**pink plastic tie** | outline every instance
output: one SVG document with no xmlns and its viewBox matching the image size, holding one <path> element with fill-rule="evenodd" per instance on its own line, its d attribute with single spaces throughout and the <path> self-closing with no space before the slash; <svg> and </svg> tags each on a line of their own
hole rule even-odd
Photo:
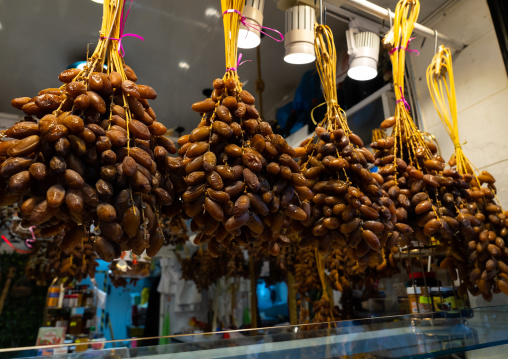
<svg viewBox="0 0 508 359">
<path fill-rule="evenodd" d="M 248 62 L 252 62 L 252 60 L 244 60 L 243 62 L 241 61 L 242 57 L 242 53 L 240 53 L 238 58 L 237 65 L 236 67 L 228 68 L 227 67 L 226 71 L 237 71 L 237 68 L 243 64 L 243 63 Z"/>
<path fill-rule="evenodd" d="M 264 34 L 269 37 L 278 42 L 282 42 L 284 39 L 284 35 L 283 37 L 282 33 L 275 29 L 264 26 L 261 26 L 251 22 L 246 22 L 247 18 L 241 15 L 243 14 L 239 10 L 233 9 L 229 9 L 225 11 L 224 11 L 222 15 L 224 16 L 226 14 L 231 13 L 235 13 L 239 15 L 240 17 L 240 23 L 241 23 L 248 28 L 259 31 L 259 32 Z M 261 29 L 264 29 L 272 31 L 280 35 L 280 39 L 278 39 L 268 34 Z"/>
<path fill-rule="evenodd" d="M 117 50 L 121 57 L 125 57 L 125 52 L 122 43 L 122 39 L 125 37 L 132 36 L 130 37 L 135 37 L 144 41 L 144 39 L 142 36 L 132 33 L 128 33 L 124 34 L 124 29 L 127 18 L 130 12 L 132 6 L 133 0 L 128 0 L 130 1 L 130 5 L 127 11 L 123 17 L 122 15 L 122 19 L 120 25 L 120 34 L 119 38 L 109 38 L 107 39 L 118 41 L 118 46 L 119 44 L 118 50 Z M 125 9 L 125 4 L 127 0 L 124 0 L 124 7 Z M 108 38 L 106 37 L 101 37 L 101 39 Z"/>
<path fill-rule="evenodd" d="M 391 55 L 396 51 L 400 49 L 403 49 L 410 53 L 415 53 L 416 56 L 419 56 L 419 51 L 414 49 L 409 49 L 409 45 L 412 40 L 416 38 L 413 37 L 408 40 L 406 47 L 397 47 L 391 50 L 389 53 Z"/>
<path fill-rule="evenodd" d="M 401 95 L 401 99 L 397 100 L 396 103 L 403 102 L 404 106 L 408 112 L 410 111 L 410 107 L 408 103 L 405 99 L 403 95 L 402 88 L 403 87 L 399 86 L 399 90 Z"/>
<path fill-rule="evenodd" d="M 36 238 L 34 232 L 34 230 L 35 226 L 31 226 L 29 229 L 31 233 L 32 238 L 29 238 L 25 240 L 25 243 L 28 248 L 32 248 L 34 243 L 36 242 Z"/>
</svg>

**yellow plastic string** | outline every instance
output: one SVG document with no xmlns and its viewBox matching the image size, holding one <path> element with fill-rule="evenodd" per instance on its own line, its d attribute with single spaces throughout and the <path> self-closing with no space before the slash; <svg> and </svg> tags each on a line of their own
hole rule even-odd
<svg viewBox="0 0 508 359">
<path fill-rule="evenodd" d="M 333 313 L 333 306 L 334 308 L 333 298 L 330 298 L 328 294 L 328 285 L 325 274 L 325 264 L 324 255 L 320 254 L 317 248 L 315 251 L 316 263 L 318 272 L 322 287 L 322 299 L 323 299 L 327 300 L 330 304 L 330 312 L 332 319 L 333 320 L 334 320 Z"/>
<path fill-rule="evenodd" d="M 327 102 L 324 102 L 314 107 L 311 111 L 311 118 L 314 124 L 315 125 L 317 126 L 318 124 L 315 119 L 313 114 L 315 109 L 316 109 L 322 106 L 327 104 Z"/>
<path fill-rule="evenodd" d="M 456 165 L 457 171 L 461 174 L 469 173 L 476 177 L 474 167 L 464 154 L 460 141 L 459 134 L 456 97 L 451 51 L 442 45 L 432 60 L 427 70 L 427 83 L 433 103 L 440 118 L 455 147 L 454 155 L 456 160 Z"/>
<path fill-rule="evenodd" d="M 432 155 L 423 138 L 423 137 L 414 123 L 406 106 L 406 101 L 404 97 L 404 77 L 406 49 L 420 11 L 420 4 L 418 0 L 400 0 L 396 7 L 394 21 L 392 28 L 383 40 L 383 44 L 390 52 L 390 57 L 392 64 L 393 78 L 396 100 L 395 116 L 396 121 L 394 126 L 393 135 L 395 139 L 395 148 L 394 165 L 397 166 L 396 159 L 401 156 L 405 148 L 409 153 L 410 164 L 421 167 L 416 159 L 416 149 L 421 146 L 424 151 L 425 157 L 430 158 Z"/>
<path fill-rule="evenodd" d="M 311 116 L 313 123 L 331 132 L 337 129 L 342 129 L 347 137 L 351 132 L 347 123 L 345 111 L 338 105 L 336 85 L 336 75 L 337 59 L 334 41 L 333 34 L 329 27 L 325 25 L 315 25 L 315 40 L 314 44 L 316 56 L 316 66 L 322 85 L 325 102 L 313 108 L 311 112 Z M 327 110 L 323 120 L 318 123 L 315 119 L 313 113 L 315 109 L 326 104 Z M 307 144 L 305 148 L 314 142 L 316 135 L 315 131 L 311 139 Z M 306 170 L 308 163 L 308 159 L 306 163 L 301 163 L 302 170 Z M 343 169 L 346 181 L 349 181 L 346 171 Z M 339 153 L 337 149 L 337 157 L 341 157 Z M 314 153 L 313 151 L 309 159 Z"/>
<path fill-rule="evenodd" d="M 381 139 L 384 139 L 388 137 L 385 130 L 384 130 L 380 128 L 377 128 L 372 131 L 372 142 L 376 142 Z"/>
<path fill-rule="evenodd" d="M 319 124 L 324 127 L 329 131 L 341 128 L 344 130 L 345 135 L 349 135 L 351 132 L 348 126 L 345 113 L 340 106 L 337 99 L 336 78 L 337 58 L 335 45 L 332 31 L 327 25 L 315 25 L 315 40 L 314 44 L 316 56 L 316 66 L 323 88 L 323 93 L 327 106 L 327 112 L 323 121 Z M 316 122 L 313 117 L 314 124 Z"/>
<path fill-rule="evenodd" d="M 231 70 L 237 67 L 237 57 L 238 49 L 237 45 L 240 22 L 239 21 L 241 16 L 237 13 L 242 13 L 245 4 L 245 0 L 221 0 L 221 5 L 224 28 L 225 48 L 226 69 L 228 69 L 224 78 L 232 78 L 236 80 L 238 78 L 237 71 Z"/>
</svg>

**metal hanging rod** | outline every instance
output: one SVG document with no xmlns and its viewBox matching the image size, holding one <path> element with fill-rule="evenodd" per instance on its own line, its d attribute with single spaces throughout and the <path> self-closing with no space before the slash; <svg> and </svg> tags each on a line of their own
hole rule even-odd
<svg viewBox="0 0 508 359">
<path fill-rule="evenodd" d="M 325 0 L 325 5 L 327 4 L 339 7 L 345 4 L 370 14 L 387 21 L 391 21 L 394 17 L 394 13 L 385 8 L 384 8 L 365 0 Z M 436 34 L 439 40 L 445 43 L 452 48 L 459 51 L 466 47 L 466 45 L 460 41 L 451 38 L 425 26 L 415 23 L 414 32 L 426 37 L 435 38 Z"/>
</svg>

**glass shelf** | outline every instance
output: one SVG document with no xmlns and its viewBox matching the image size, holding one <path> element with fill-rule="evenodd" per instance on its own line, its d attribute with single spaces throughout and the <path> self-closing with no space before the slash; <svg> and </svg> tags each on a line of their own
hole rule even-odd
<svg viewBox="0 0 508 359">
<path fill-rule="evenodd" d="M 459 311 L 453 314 L 441 312 L 426 318 L 410 315 L 384 317 L 307 325 L 286 326 L 246 330 L 169 336 L 171 344 L 142 347 L 144 339 L 136 338 L 137 347 L 129 349 L 131 339 L 106 342 L 117 347 L 93 352 L 93 358 L 119 357 L 164 358 L 170 353 L 172 358 L 231 358 L 240 359 L 255 358 L 270 359 L 293 358 L 338 358 L 361 354 L 369 358 L 427 358 L 475 351 L 486 348 L 502 353 L 507 349 L 500 346 L 508 344 L 508 306 L 498 306 Z M 4 350 L 16 357 L 32 357 L 36 355 L 35 347 L 0 350 L 0 356 Z M 78 358 L 83 353 L 74 353 L 57 357 Z M 468 357 L 482 358 L 483 355 L 475 356 L 468 353 Z"/>
</svg>

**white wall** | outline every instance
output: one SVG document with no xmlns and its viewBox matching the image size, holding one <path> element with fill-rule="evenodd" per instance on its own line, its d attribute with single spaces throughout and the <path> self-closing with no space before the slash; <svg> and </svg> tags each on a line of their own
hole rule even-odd
<svg viewBox="0 0 508 359">
<path fill-rule="evenodd" d="M 435 18 L 432 22 L 425 25 L 469 45 L 461 52 L 453 55 L 453 61 L 461 142 L 468 141 L 463 147 L 465 153 L 475 166 L 489 171 L 497 180 L 498 195 L 502 205 L 508 209 L 508 145 L 507 141 L 508 137 L 508 79 L 486 0 L 461 0 L 444 14 Z M 428 91 L 425 73 L 434 53 L 434 38 L 428 38 L 420 52 L 420 56 L 409 56 L 415 73 L 417 92 L 420 103 L 425 130 L 435 135 L 439 142 L 444 158 L 448 160 L 453 152 L 453 146 L 435 110 Z M 411 43 L 411 48 L 417 48 L 423 38 L 419 37 Z M 421 7 L 425 6 L 423 1 Z"/>
<path fill-rule="evenodd" d="M 463 147 L 466 155 L 477 168 L 489 171 L 497 180 L 498 197 L 504 208 L 508 208 L 508 79 L 486 0 L 462 0 L 444 14 L 435 18 L 432 22 L 425 25 L 453 38 L 463 41 L 468 46 L 458 54 L 453 54 L 453 63 L 456 91 L 461 142 L 468 141 Z M 448 160 L 453 152 L 453 145 L 438 116 L 429 94 L 426 81 L 426 70 L 434 54 L 434 39 L 428 38 L 421 49 L 422 36 L 411 43 L 411 48 L 420 49 L 420 56 L 409 56 L 414 72 L 416 86 L 425 130 L 435 135 L 440 145 L 443 157 Z M 473 307 L 498 304 L 508 304 L 508 296 L 498 294 L 491 303 L 484 302 L 481 297 L 470 298 Z M 422 7 L 426 5 L 422 1 Z"/>
</svg>

